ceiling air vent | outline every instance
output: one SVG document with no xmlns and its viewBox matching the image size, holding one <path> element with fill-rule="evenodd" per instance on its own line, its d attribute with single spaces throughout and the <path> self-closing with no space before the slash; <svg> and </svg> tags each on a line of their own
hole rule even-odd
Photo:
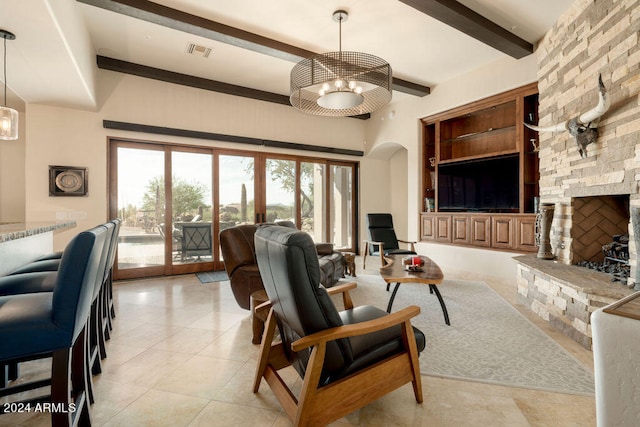
<svg viewBox="0 0 640 427">
<path fill-rule="evenodd" d="M 188 43 L 187 47 L 185 51 L 188 55 L 189 54 L 206 58 L 208 58 L 212 50 L 212 48 L 207 47 L 193 43 Z"/>
</svg>

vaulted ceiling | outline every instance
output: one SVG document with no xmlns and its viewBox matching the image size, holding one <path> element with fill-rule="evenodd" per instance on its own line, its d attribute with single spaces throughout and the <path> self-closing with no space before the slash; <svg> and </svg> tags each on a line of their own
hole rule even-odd
<svg viewBox="0 0 640 427">
<path fill-rule="evenodd" d="M 331 18 L 336 9 L 349 11 L 348 21 L 342 25 L 342 49 L 369 53 L 385 58 L 393 67 L 394 83 L 393 102 L 415 96 L 423 96 L 440 83 L 504 57 L 519 58 L 530 54 L 536 43 L 573 0 L 462 0 L 458 2 L 447 0 L 242 0 L 226 1 L 204 0 L 129 0 L 3 0 L 0 4 L 0 27 L 16 34 L 17 40 L 7 42 L 7 84 L 15 96 L 8 102 L 40 103 L 86 109 L 97 108 L 96 64 L 103 68 L 181 82 L 208 89 L 241 90 L 240 96 L 266 95 L 273 102 L 286 102 L 289 90 L 289 74 L 295 62 L 311 54 L 338 50 L 338 25 Z"/>
</svg>

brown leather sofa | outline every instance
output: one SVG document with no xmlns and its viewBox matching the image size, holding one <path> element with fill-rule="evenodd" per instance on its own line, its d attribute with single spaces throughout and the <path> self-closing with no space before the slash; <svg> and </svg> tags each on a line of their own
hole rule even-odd
<svg viewBox="0 0 640 427">
<path fill-rule="evenodd" d="M 284 221 L 283 222 L 263 224 L 244 224 L 225 229 L 220 232 L 220 243 L 226 271 L 229 277 L 233 294 L 239 306 L 245 309 L 250 309 L 250 297 L 253 292 L 264 289 L 258 268 L 255 253 L 254 235 L 258 227 L 269 226 L 281 226 L 296 228 L 292 222 Z M 343 276 L 344 264 L 344 258 L 341 252 L 333 250 L 333 245 L 329 243 L 320 243 L 316 245 L 320 267 L 320 283 L 326 287 L 331 287 Z"/>
</svg>

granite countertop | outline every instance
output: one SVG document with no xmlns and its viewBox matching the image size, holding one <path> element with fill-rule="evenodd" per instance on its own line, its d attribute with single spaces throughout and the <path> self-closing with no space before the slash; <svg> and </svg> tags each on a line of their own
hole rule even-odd
<svg viewBox="0 0 640 427">
<path fill-rule="evenodd" d="M 48 232 L 66 229 L 76 227 L 76 221 L 63 221 L 59 222 L 0 222 L 0 243 L 16 240 L 30 236 L 41 234 Z"/>
</svg>

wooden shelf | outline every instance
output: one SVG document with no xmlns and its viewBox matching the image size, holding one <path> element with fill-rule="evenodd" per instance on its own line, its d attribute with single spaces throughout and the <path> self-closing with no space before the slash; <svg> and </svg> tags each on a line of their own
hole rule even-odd
<svg viewBox="0 0 640 427">
<path fill-rule="evenodd" d="M 479 131 L 461 135 L 454 138 L 444 140 L 440 143 L 452 143 L 457 142 L 468 141 L 484 137 L 488 134 L 492 134 L 492 136 L 505 132 L 511 132 L 515 135 L 515 125 L 499 128 L 490 128 L 484 131 Z"/>
<path fill-rule="evenodd" d="M 463 157 L 458 157 L 454 159 L 444 160 L 440 160 L 439 164 L 443 165 L 450 164 L 458 163 L 462 163 L 475 160 L 489 160 L 493 158 L 516 154 L 519 154 L 519 150 L 512 149 L 511 150 L 507 150 L 499 152 L 493 152 L 489 155 L 484 154 L 467 156 Z"/>
<path fill-rule="evenodd" d="M 539 196 L 539 167 L 538 152 L 534 150 L 530 140 L 539 141 L 537 133 L 525 127 L 523 123 L 538 120 L 538 97 L 537 82 L 424 118 L 423 122 L 423 157 L 422 180 L 423 206 L 427 202 L 426 198 L 435 199 L 435 210 L 422 217 L 421 234 L 424 240 L 516 250 L 535 251 L 535 245 L 531 246 L 530 239 L 534 199 Z M 484 236 L 489 228 L 493 232 L 490 245 Z M 465 216 L 484 211 L 488 213 L 473 218 Z M 473 238 L 474 229 L 484 232 L 482 236 Z M 464 230 L 462 225 L 468 223 L 473 230 Z M 435 159 L 435 166 L 431 166 L 429 159 Z M 515 218 L 523 214 L 528 214 L 527 218 Z M 488 223 L 489 219 L 493 221 L 491 228 Z"/>
</svg>

